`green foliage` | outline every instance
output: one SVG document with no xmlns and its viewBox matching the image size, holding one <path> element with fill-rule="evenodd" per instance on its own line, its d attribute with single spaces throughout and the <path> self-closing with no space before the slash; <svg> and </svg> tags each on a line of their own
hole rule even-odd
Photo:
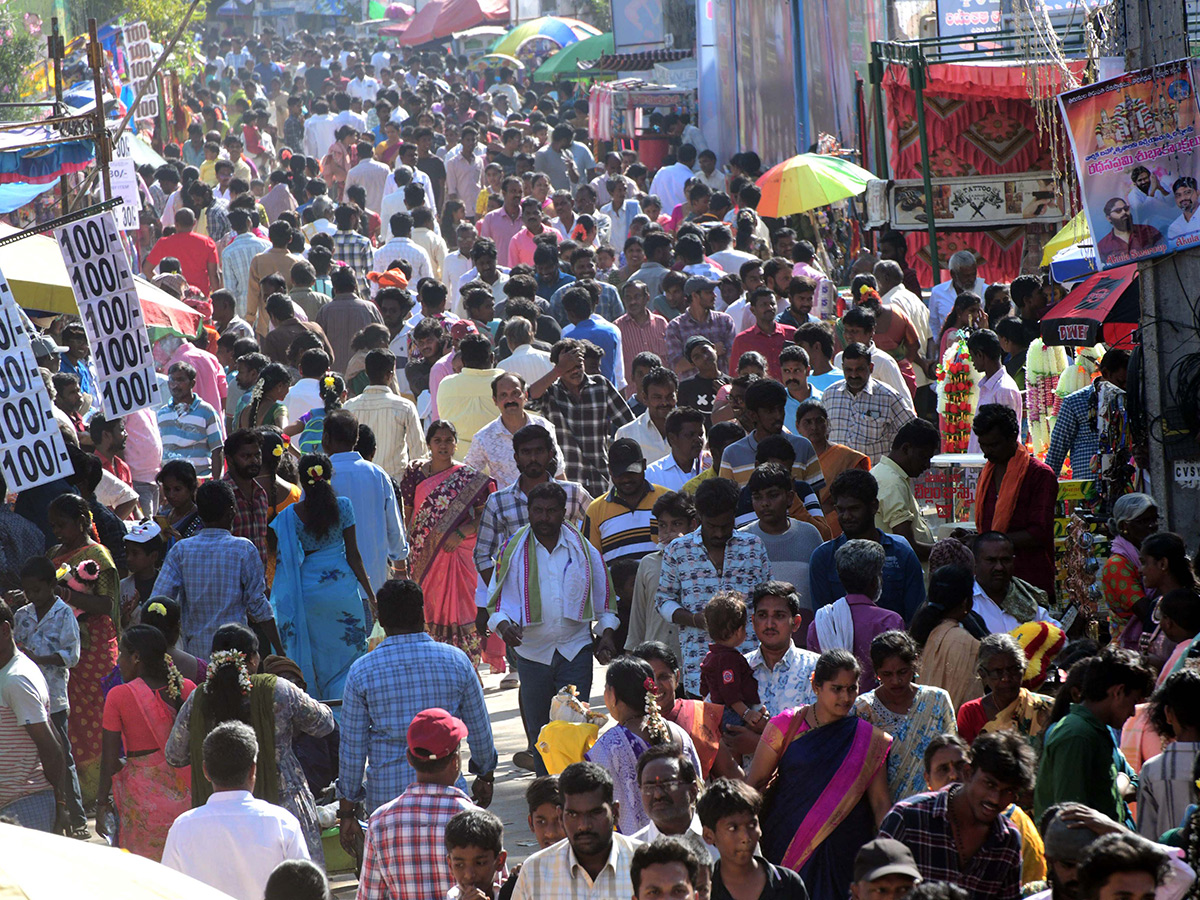
<svg viewBox="0 0 1200 900">
<path fill-rule="evenodd" d="M 30 35 L 22 17 L 16 11 L 0 7 L 0 102 L 17 102 L 28 89 L 29 85 L 26 69 L 40 58 L 44 58 L 45 37 Z M 0 121 L 18 121 L 33 118 L 36 110 L 0 108 Z"/>
<path fill-rule="evenodd" d="M 87 18 L 94 18 L 101 24 L 119 17 L 122 23 L 146 22 L 152 38 L 156 43 L 165 44 L 183 20 L 190 6 L 190 0 L 72 0 L 71 9 L 74 34 L 87 34 Z M 201 0 L 191 18 L 191 26 L 185 30 L 164 68 L 185 73 L 189 71 L 194 53 L 200 49 L 200 32 L 205 20 L 207 0 Z"/>
</svg>

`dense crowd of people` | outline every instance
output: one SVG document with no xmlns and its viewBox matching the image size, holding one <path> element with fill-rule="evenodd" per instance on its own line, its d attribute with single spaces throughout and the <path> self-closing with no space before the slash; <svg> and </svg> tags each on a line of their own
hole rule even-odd
<svg viewBox="0 0 1200 900">
<path fill-rule="evenodd" d="M 1182 900 L 1199 866 L 1200 598 L 1184 538 L 1163 531 L 1151 497 L 1129 493 L 1112 508 L 1113 555 L 1103 564 L 1100 642 L 1061 620 L 1053 546 L 1058 474 L 1068 456 L 1076 478 L 1088 478 L 1098 446 L 1093 385 L 1067 398 L 1044 463 L 1024 443 L 1023 356 L 1054 287 L 1035 275 L 989 286 L 969 251 L 952 256 L 948 282 L 921 286 L 898 233 L 881 234 L 879 257 L 859 259 L 844 313 L 815 243 L 758 213 L 760 160 L 750 151 L 720 163 L 687 115 L 652 114 L 673 150 L 656 172 L 632 154 L 588 146 L 588 104 L 569 84 L 521 84 L 510 69 L 480 73 L 456 58 L 304 33 L 287 36 L 212 37 L 203 76 L 184 89 L 158 142 L 170 164 L 142 173 L 148 204 L 138 250 L 142 274 L 204 315 L 199 333 L 157 341 L 163 405 L 106 418 L 84 328 L 70 316 L 40 322 L 32 343 L 71 456 L 62 478 L 21 492 L 0 513 L 0 820 L 84 839 L 96 834 L 244 900 L 325 898 L 326 828 L 360 866 L 359 899 L 774 898 L 853 900 Z M 973 533 L 934 534 L 915 489 L 942 445 L 935 404 L 938 368 L 953 340 L 964 339 L 981 378 L 969 449 L 982 455 Z M 509 868 L 501 820 L 489 812 L 499 761 L 479 672 L 484 664 L 518 695 L 527 744 L 511 765 L 534 775 L 525 796 L 539 852 Z M 601 695 L 611 726 L 556 728 L 566 694 Z M 1099 379 L 1124 387 L 1129 355 L 1113 348 L 1099 362 Z"/>
</svg>

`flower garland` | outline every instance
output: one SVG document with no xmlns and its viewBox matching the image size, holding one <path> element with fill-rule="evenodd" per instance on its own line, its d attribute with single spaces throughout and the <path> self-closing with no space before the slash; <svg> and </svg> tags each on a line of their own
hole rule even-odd
<svg viewBox="0 0 1200 900">
<path fill-rule="evenodd" d="M 208 664 L 205 685 L 207 689 L 215 674 L 221 669 L 230 665 L 236 666 L 238 670 L 238 685 L 243 696 L 248 695 L 253 687 L 246 665 L 246 655 L 239 651 L 230 650 L 228 651 L 217 651 L 211 654 Z"/>
<path fill-rule="evenodd" d="M 979 379 L 968 350 L 965 331 L 959 331 L 955 342 L 948 347 L 937 370 L 937 379 L 941 385 L 938 391 L 938 410 L 942 435 L 942 453 L 966 453 L 969 442 L 971 430 L 979 395 Z"/>
<path fill-rule="evenodd" d="M 1051 434 L 1063 399 L 1057 393 L 1060 376 L 1069 361 L 1063 346 L 1046 347 L 1040 337 L 1032 341 L 1027 351 L 1026 364 L 1026 408 L 1033 452 L 1041 459 L 1048 452 Z"/>
<path fill-rule="evenodd" d="M 320 464 L 315 464 L 308 467 L 306 471 L 306 484 L 313 485 L 321 481 L 326 480 L 324 467 Z"/>
</svg>

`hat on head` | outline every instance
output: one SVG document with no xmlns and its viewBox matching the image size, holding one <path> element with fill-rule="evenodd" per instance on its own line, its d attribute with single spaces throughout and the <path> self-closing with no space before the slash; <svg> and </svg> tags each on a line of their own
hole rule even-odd
<svg viewBox="0 0 1200 900">
<path fill-rule="evenodd" d="M 466 320 L 460 320 L 453 323 L 450 328 L 450 335 L 453 341 L 459 341 L 468 336 L 480 334 L 473 322 Z"/>
<path fill-rule="evenodd" d="M 708 338 L 702 335 L 692 335 L 684 344 L 685 358 L 690 361 L 692 352 L 698 347 L 703 346 L 707 346 L 715 348 L 715 344 Z"/>
<path fill-rule="evenodd" d="M 409 752 L 416 758 L 430 761 L 444 759 L 454 752 L 461 742 L 468 735 L 468 730 L 464 722 L 443 709 L 435 707 L 419 712 L 413 719 L 408 728 L 406 738 Z"/>
<path fill-rule="evenodd" d="M 638 442 L 630 438 L 622 438 L 613 442 L 609 449 L 609 472 L 614 476 L 632 473 L 644 473 L 646 468 L 643 450 Z"/>
<path fill-rule="evenodd" d="M 162 530 L 160 526 L 152 519 L 148 519 L 136 525 L 125 535 L 124 540 L 127 542 L 142 544 L 147 543 L 161 536 Z"/>
<path fill-rule="evenodd" d="M 717 281 L 706 276 L 700 275 L 696 275 L 688 278 L 684 286 L 684 292 L 687 297 L 697 292 L 705 290 L 715 290 L 718 284 Z"/>
<path fill-rule="evenodd" d="M 854 859 L 853 882 L 869 882 L 891 874 L 906 875 L 920 882 L 921 876 L 911 852 L 907 846 L 899 841 L 887 838 L 879 838 L 862 845 Z"/>
<path fill-rule="evenodd" d="M 1032 690 L 1041 686 L 1049 675 L 1053 661 L 1066 644 L 1066 633 L 1059 627 L 1046 621 L 1034 621 L 1022 624 L 1010 632 L 1022 647 L 1027 660 L 1027 665 L 1022 682 L 1023 687 Z"/>
<path fill-rule="evenodd" d="M 1088 809 L 1081 804 L 1068 803 L 1063 805 L 1047 826 L 1044 839 L 1044 854 L 1047 859 L 1067 864 L 1079 864 L 1090 845 L 1102 837 L 1086 827 L 1072 827 L 1063 820 L 1063 814 L 1078 809 Z"/>
<path fill-rule="evenodd" d="M 56 343 L 53 338 L 48 335 L 37 335 L 32 338 L 30 342 L 35 359 L 47 357 L 67 352 L 67 348 Z"/>
<path fill-rule="evenodd" d="M 393 287 L 407 289 L 409 284 L 408 280 L 401 269 L 395 268 L 379 272 L 374 271 L 367 273 L 368 280 L 379 285 L 380 288 Z"/>
</svg>

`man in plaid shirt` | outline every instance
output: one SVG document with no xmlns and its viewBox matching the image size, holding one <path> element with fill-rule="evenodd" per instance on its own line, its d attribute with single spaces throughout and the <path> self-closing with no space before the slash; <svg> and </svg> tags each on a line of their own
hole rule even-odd
<svg viewBox="0 0 1200 900">
<path fill-rule="evenodd" d="M 369 239 L 357 231 L 359 220 L 359 213 L 356 208 L 347 204 L 341 204 L 335 211 L 335 221 L 338 231 L 333 235 L 334 259 L 354 269 L 357 275 L 360 295 L 365 297 L 369 295 L 370 284 L 366 276 L 372 270 L 374 259 L 374 250 Z"/>
<path fill-rule="evenodd" d="M 594 498 L 609 490 L 608 449 L 614 430 L 636 418 L 615 387 L 601 375 L 587 375 L 583 368 L 583 347 L 580 341 L 565 339 L 555 344 L 551 352 L 551 361 L 556 367 L 530 387 L 529 395 L 538 399 L 533 405 L 555 428 L 563 452 L 565 479 L 581 483 Z"/>
<path fill-rule="evenodd" d="M 381 807 L 371 816 L 366 838 L 365 853 L 357 896 L 358 900 L 430 900 L 444 897 L 455 884 L 449 865 L 444 842 L 445 826 L 456 813 L 475 808 L 470 798 L 455 785 L 461 770 L 461 744 L 469 731 L 464 722 L 439 707 L 417 713 L 407 731 L 408 760 L 416 771 L 416 782 L 397 798 Z"/>
<path fill-rule="evenodd" d="M 883 820 L 878 836 L 895 839 L 910 847 L 924 881 L 944 881 L 960 886 L 975 900 L 1018 900 L 1021 892 L 1021 841 L 1019 831 L 1003 812 L 1035 784 L 1036 758 L 1026 739 L 1012 730 L 980 735 L 971 748 L 972 758 L 965 781 L 934 793 L 920 794 L 897 803 Z"/>
<path fill-rule="evenodd" d="M 890 451 L 895 435 L 904 424 L 915 418 L 915 414 L 896 390 L 872 377 L 871 351 L 863 344 L 849 344 L 842 353 L 843 381 L 836 382 L 824 391 L 822 401 L 827 409 L 829 422 L 829 441 L 847 446 L 870 457 L 872 465 L 877 464 L 882 456 Z"/>
</svg>

